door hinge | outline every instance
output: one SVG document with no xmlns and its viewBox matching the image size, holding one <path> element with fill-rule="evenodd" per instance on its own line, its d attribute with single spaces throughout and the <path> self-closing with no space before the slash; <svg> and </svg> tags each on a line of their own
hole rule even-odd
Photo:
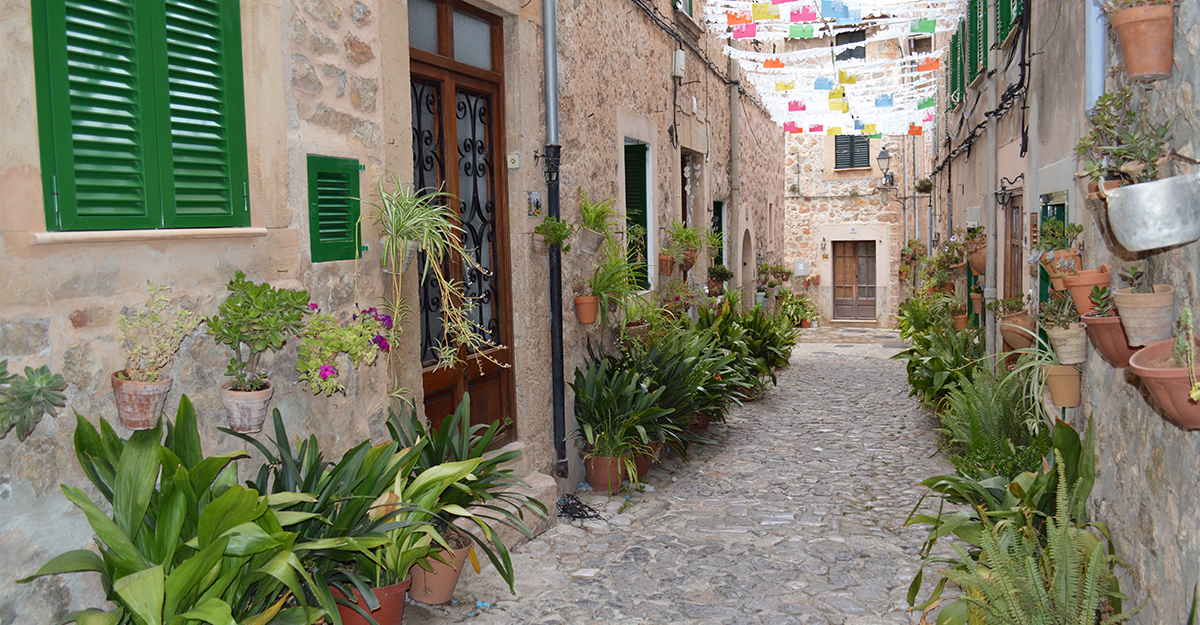
<svg viewBox="0 0 1200 625">
<path fill-rule="evenodd" d="M 56 174 L 52 174 L 51 179 L 52 190 L 51 195 L 52 211 L 56 229 L 61 229 L 61 215 L 59 209 L 58 199 L 57 178 Z"/>
<path fill-rule="evenodd" d="M 249 198 L 248 181 L 243 181 L 243 188 L 244 210 L 249 213 Z"/>
</svg>

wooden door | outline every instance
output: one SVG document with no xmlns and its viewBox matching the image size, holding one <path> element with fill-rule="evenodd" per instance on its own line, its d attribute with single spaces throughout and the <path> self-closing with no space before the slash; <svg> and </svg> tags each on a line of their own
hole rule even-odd
<svg viewBox="0 0 1200 625">
<path fill-rule="evenodd" d="M 1004 298 L 1020 298 L 1022 291 L 1023 249 L 1023 204 L 1021 195 L 1013 195 L 1008 206 L 1007 240 L 1004 248 L 1007 254 L 1004 260 L 1005 273 Z"/>
<path fill-rule="evenodd" d="M 876 294 L 875 241 L 834 241 L 834 292 L 833 297 L 834 319 L 863 320 L 876 320 Z"/>
<path fill-rule="evenodd" d="M 482 68 L 413 48 L 411 73 L 414 179 L 417 188 L 435 190 L 441 188 L 452 194 L 449 206 L 461 225 L 464 249 L 483 270 L 477 270 L 461 262 L 449 262 L 443 267 L 452 279 L 462 281 L 467 296 L 474 302 L 469 317 L 477 332 L 494 347 L 475 354 L 459 349 L 459 365 L 438 367 L 438 353 L 444 342 L 442 316 L 443 296 L 432 276 L 423 278 L 420 285 L 420 331 L 425 415 L 434 426 L 454 411 L 466 392 L 470 392 L 472 424 L 506 422 L 496 447 L 516 438 L 511 367 L 511 301 L 509 283 L 506 190 L 503 172 L 502 81 L 499 20 L 457 2 L 439 4 L 441 40 L 456 37 L 451 25 L 461 12 L 491 23 L 491 68 Z M 441 45 L 442 55 L 450 56 L 452 47 Z"/>
</svg>

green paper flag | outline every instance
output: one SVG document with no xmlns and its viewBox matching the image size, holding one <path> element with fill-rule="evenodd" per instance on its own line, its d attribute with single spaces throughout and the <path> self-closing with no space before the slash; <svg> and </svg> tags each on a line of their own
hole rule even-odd
<svg viewBox="0 0 1200 625">
<path fill-rule="evenodd" d="M 791 39 L 803 39 L 814 38 L 814 26 L 811 24 L 792 24 L 789 29 L 788 38 Z"/>
<path fill-rule="evenodd" d="M 936 30 L 936 19 L 929 19 L 923 18 L 912 23 L 910 33 L 926 33 L 933 34 Z"/>
<path fill-rule="evenodd" d="M 882 133 L 876 133 L 874 134 L 865 135 L 865 136 L 872 139 L 881 139 L 882 137 Z"/>
<path fill-rule="evenodd" d="M 918 106 L 918 110 L 923 109 L 935 107 L 936 101 L 935 95 L 930 97 L 922 98 L 919 102 Z"/>
</svg>

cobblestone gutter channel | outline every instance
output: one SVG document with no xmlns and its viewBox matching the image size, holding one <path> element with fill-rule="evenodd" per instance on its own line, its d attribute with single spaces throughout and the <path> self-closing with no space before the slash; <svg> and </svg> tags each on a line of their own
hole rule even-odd
<svg viewBox="0 0 1200 625">
<path fill-rule="evenodd" d="M 645 492 L 617 498 L 586 491 L 579 498 L 601 511 L 602 520 L 571 524 L 561 519 L 551 530 L 514 550 L 517 596 L 491 571 L 465 573 L 451 605 L 432 607 L 409 603 L 405 625 L 444 623 L 610 624 L 675 623 L 788 625 L 917 623 L 920 615 L 906 613 L 905 593 L 919 562 L 917 553 L 926 530 L 900 526 L 924 490 L 918 481 L 953 470 L 937 452 L 936 420 L 907 396 L 903 363 L 886 359 L 896 351 L 894 333 L 872 329 L 867 332 L 823 331 L 831 342 L 797 344 L 790 367 L 781 372 L 779 385 L 760 400 L 732 411 L 727 425 L 709 428 L 717 444 L 697 452 L 689 466 L 673 459 L 651 471 Z"/>
</svg>

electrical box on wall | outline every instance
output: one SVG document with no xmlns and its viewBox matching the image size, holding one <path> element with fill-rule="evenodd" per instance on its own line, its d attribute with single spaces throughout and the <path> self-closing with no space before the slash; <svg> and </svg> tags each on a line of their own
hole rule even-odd
<svg viewBox="0 0 1200 625">
<path fill-rule="evenodd" d="M 974 221 L 976 225 L 981 221 L 982 215 L 982 210 L 981 206 L 969 206 L 965 208 L 964 221 L 969 223 Z"/>
<path fill-rule="evenodd" d="M 796 276 L 802 277 L 810 275 L 810 261 L 795 261 L 793 273 Z"/>
<path fill-rule="evenodd" d="M 682 79 L 685 77 L 685 52 L 681 49 L 674 50 L 672 66 L 672 77 Z"/>
</svg>

